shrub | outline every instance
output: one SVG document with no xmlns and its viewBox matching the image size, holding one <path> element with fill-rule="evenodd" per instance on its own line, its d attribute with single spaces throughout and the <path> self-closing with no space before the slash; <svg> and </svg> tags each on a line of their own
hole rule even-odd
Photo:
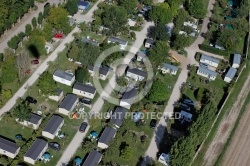
<svg viewBox="0 0 250 166">
<path fill-rule="evenodd" d="M 221 55 L 224 56 L 229 56 L 229 53 L 226 51 L 220 50 L 216 48 L 203 44 L 200 44 L 199 47 L 201 50 L 215 54 Z"/>
</svg>

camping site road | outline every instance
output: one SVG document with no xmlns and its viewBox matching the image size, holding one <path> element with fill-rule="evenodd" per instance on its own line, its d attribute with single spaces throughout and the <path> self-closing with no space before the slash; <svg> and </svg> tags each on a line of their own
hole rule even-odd
<svg viewBox="0 0 250 166">
<path fill-rule="evenodd" d="M 250 145 L 250 127 L 249 123 L 250 115 L 250 103 L 248 103 L 248 105 L 236 129 L 233 137 L 231 142 L 226 150 L 226 151 L 222 159 L 222 161 L 221 165 L 224 166 L 234 166 L 238 165 L 243 166 L 248 166 L 250 162 L 250 153 L 249 149 Z"/>
</svg>

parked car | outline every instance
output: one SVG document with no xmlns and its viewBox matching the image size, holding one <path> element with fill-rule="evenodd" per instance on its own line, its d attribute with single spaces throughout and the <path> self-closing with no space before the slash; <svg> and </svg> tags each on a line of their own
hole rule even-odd
<svg viewBox="0 0 250 166">
<path fill-rule="evenodd" d="M 150 128 L 155 128 L 157 123 L 157 120 L 156 119 L 152 119 L 150 123 Z"/>
<path fill-rule="evenodd" d="M 63 34 L 59 33 L 56 33 L 54 36 L 54 38 L 58 39 L 62 39 L 63 38 Z"/>
<path fill-rule="evenodd" d="M 84 104 L 86 104 L 90 105 L 91 104 L 91 100 L 86 98 L 81 98 L 79 101 Z"/>
<path fill-rule="evenodd" d="M 32 59 L 31 64 L 39 64 L 39 60 L 33 60 Z"/>
<path fill-rule="evenodd" d="M 187 110 L 185 111 L 190 111 L 192 109 L 186 104 L 181 103 L 180 107 L 183 109 Z"/>
<path fill-rule="evenodd" d="M 86 128 L 88 127 L 88 123 L 87 122 L 83 122 L 80 127 L 79 130 L 81 133 L 85 132 Z"/>
<path fill-rule="evenodd" d="M 192 100 L 188 99 L 185 99 L 183 102 L 183 103 L 188 105 L 195 106 L 195 104 Z"/>
<path fill-rule="evenodd" d="M 59 144 L 55 142 L 50 142 L 49 144 L 48 142 L 48 147 L 54 150 L 59 151 L 60 149 L 60 144 Z"/>
<path fill-rule="evenodd" d="M 26 96 L 26 101 L 30 103 L 35 104 L 37 103 L 37 100 L 34 98 L 30 96 L 28 96 L 27 98 Z"/>
</svg>

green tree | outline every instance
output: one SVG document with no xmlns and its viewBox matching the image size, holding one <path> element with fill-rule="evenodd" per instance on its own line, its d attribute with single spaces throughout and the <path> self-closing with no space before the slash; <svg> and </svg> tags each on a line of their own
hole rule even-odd
<svg viewBox="0 0 250 166">
<path fill-rule="evenodd" d="M 67 55 L 68 57 L 69 58 L 70 58 L 76 61 L 79 59 L 79 55 L 80 51 L 79 47 L 74 43 L 73 43 Z"/>
<path fill-rule="evenodd" d="M 128 14 L 134 13 L 137 6 L 138 1 L 136 0 L 120 0 L 119 3 L 119 5 L 125 8 Z"/>
<path fill-rule="evenodd" d="M 68 34 L 70 30 L 70 28 L 69 21 L 67 15 L 68 17 L 68 13 L 67 10 L 61 7 L 56 7 L 55 9 L 55 7 L 51 9 L 47 18 L 48 23 L 49 23 L 56 29 L 60 31 L 63 31 L 63 33 Z"/>
<path fill-rule="evenodd" d="M 156 24 L 160 22 L 162 23 L 166 23 L 171 22 L 172 18 L 173 18 L 172 13 L 170 7 L 168 3 L 158 3 L 160 4 L 155 5 L 149 13 L 149 19 L 155 22 Z"/>
<path fill-rule="evenodd" d="M 167 30 L 165 24 L 161 23 L 158 23 L 152 30 L 151 34 L 154 39 L 156 40 L 167 41 L 169 39 L 169 35 Z"/>
<path fill-rule="evenodd" d="M 179 8 L 179 6 L 184 2 L 181 0 L 167 0 L 167 3 L 170 5 L 172 17 L 173 15 L 174 17 L 177 16 Z"/>
<path fill-rule="evenodd" d="M 235 42 L 236 44 L 239 40 L 237 30 L 231 29 L 226 29 L 222 30 L 219 34 L 218 40 L 217 40 L 219 45 L 223 46 L 226 49 L 232 51 L 235 49 Z"/>
<path fill-rule="evenodd" d="M 81 67 L 77 69 L 75 74 L 76 80 L 77 82 L 84 83 L 88 81 L 89 79 L 89 74 L 87 69 L 83 67 Z"/>
<path fill-rule="evenodd" d="M 39 25 L 41 25 L 43 21 L 43 13 L 41 12 L 40 11 L 38 17 L 37 21 Z"/>
<path fill-rule="evenodd" d="M 35 35 L 31 35 L 27 44 L 27 48 L 34 57 L 41 57 L 39 56 L 44 55 L 46 54 L 45 45 L 45 38 L 44 40 L 43 36 Z"/>
<path fill-rule="evenodd" d="M 147 96 L 145 97 L 151 102 L 161 102 L 166 100 L 168 95 L 166 89 L 166 83 L 159 79 L 155 79 L 157 80 L 154 80 L 151 88 Z"/>
<path fill-rule="evenodd" d="M 116 79 L 116 83 L 120 86 L 125 87 L 128 85 L 128 80 L 124 77 L 122 76 L 118 77 L 117 75 Z"/>
<path fill-rule="evenodd" d="M 46 41 L 50 41 L 52 39 L 53 35 L 53 26 L 52 28 L 51 24 L 47 23 L 46 22 L 43 28 L 42 33 Z"/>
<path fill-rule="evenodd" d="M 36 17 L 33 17 L 32 20 L 32 24 L 33 28 L 36 28 L 37 26 L 37 21 Z"/>
<path fill-rule="evenodd" d="M 16 49 L 17 49 L 19 41 L 17 36 L 15 36 L 11 38 L 7 43 L 8 47 L 9 47 L 14 50 L 14 53 Z"/>
<path fill-rule="evenodd" d="M 175 19 L 174 18 L 175 28 L 178 30 L 176 31 L 180 31 L 183 25 L 184 21 L 186 21 L 189 15 L 187 11 L 186 10 L 182 8 L 183 9 L 179 9 L 178 13 Z"/>
<path fill-rule="evenodd" d="M 141 0 L 141 2 L 142 4 L 150 6 L 153 5 L 153 0 Z"/>
<path fill-rule="evenodd" d="M 1 95 L 4 101 L 6 101 L 12 97 L 12 93 L 11 89 L 3 89 L 2 91 L 2 95 Z"/>
<path fill-rule="evenodd" d="M 2 65 L 2 82 L 5 83 L 10 83 L 14 81 L 17 77 L 17 70 L 15 64 L 15 57 L 13 56 L 6 56 L 3 64 Z"/>
<path fill-rule="evenodd" d="M 121 158 L 125 159 L 123 160 L 128 160 L 132 157 L 133 153 L 133 151 L 131 147 L 127 145 L 126 147 L 125 145 L 125 148 L 121 150 Z"/>
<path fill-rule="evenodd" d="M 50 4 L 49 3 L 44 6 L 43 15 L 44 20 L 49 14 L 50 8 Z"/>
<path fill-rule="evenodd" d="M 154 68 L 156 68 L 162 63 L 166 61 L 169 55 L 169 47 L 167 43 L 167 42 L 162 41 L 159 41 L 155 43 L 157 44 L 153 47 L 153 48 L 149 50 L 149 59 L 151 62 Z"/>
<path fill-rule="evenodd" d="M 39 89 L 40 91 L 41 89 L 42 94 L 47 95 L 54 93 L 55 90 L 57 85 L 56 86 L 56 82 L 53 80 L 53 76 L 50 72 L 46 71 L 42 73 L 39 78 L 37 85 Z"/>
<path fill-rule="evenodd" d="M 198 19 L 200 18 L 204 18 L 206 14 L 206 8 L 204 4 L 204 1 L 200 0 L 188 0 L 188 10 L 191 16 L 192 16 Z"/>
<path fill-rule="evenodd" d="M 189 37 L 188 37 L 183 34 L 181 35 L 177 34 L 174 38 L 173 43 L 173 47 L 178 50 L 183 49 L 189 45 L 190 43 Z"/>
<path fill-rule="evenodd" d="M 65 7 L 66 7 L 67 10 L 69 14 L 73 16 L 73 15 L 77 13 L 78 9 L 78 1 L 76 0 L 68 0 Z"/>
<path fill-rule="evenodd" d="M 22 122 L 25 121 L 29 120 L 30 118 L 31 113 L 32 109 L 27 102 L 23 101 L 17 105 L 13 110 L 11 113 L 12 113 L 12 116 Z"/>
<path fill-rule="evenodd" d="M 78 61 L 84 66 L 86 66 L 90 64 L 94 64 L 97 58 L 100 54 L 100 48 L 97 46 L 92 45 L 90 44 L 80 43 L 80 50 L 79 57 Z"/>
<path fill-rule="evenodd" d="M 28 23 L 25 27 L 25 33 L 28 37 L 30 35 L 32 28 L 33 27 L 29 24 Z"/>
<path fill-rule="evenodd" d="M 204 88 L 202 87 L 200 87 L 197 92 L 196 97 L 197 101 L 201 101 L 203 97 L 204 93 Z"/>
<path fill-rule="evenodd" d="M 112 5 L 107 7 L 106 7 L 103 12 L 101 16 L 102 21 L 104 26 L 108 28 L 109 28 L 110 33 L 114 35 L 117 35 L 117 33 L 122 31 L 127 23 L 127 17 L 126 10 L 122 7 Z"/>
</svg>

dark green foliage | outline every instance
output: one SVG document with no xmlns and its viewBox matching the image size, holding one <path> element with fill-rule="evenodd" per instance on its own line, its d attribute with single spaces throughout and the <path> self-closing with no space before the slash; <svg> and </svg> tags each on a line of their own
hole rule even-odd
<svg viewBox="0 0 250 166">
<path fill-rule="evenodd" d="M 18 36 L 15 36 L 11 38 L 7 43 L 8 47 L 10 47 L 12 49 L 16 50 L 18 46 L 19 40 L 18 41 Z"/>
<path fill-rule="evenodd" d="M 40 75 L 37 85 L 42 94 L 47 95 L 51 94 L 55 91 L 56 87 L 56 83 L 53 79 L 53 75 L 49 72 L 47 71 L 45 72 L 44 72 Z"/>
<path fill-rule="evenodd" d="M 111 5 L 104 8 L 104 10 L 101 15 L 101 18 L 104 26 L 110 29 L 109 32 L 114 35 L 117 35 L 117 33 L 122 31 L 127 23 L 127 15 L 126 11 L 123 7 Z"/>
<path fill-rule="evenodd" d="M 96 60 L 100 54 L 100 48 L 97 46 L 95 46 L 90 44 L 80 43 L 79 45 L 80 51 L 78 61 L 84 66 L 86 66 L 90 64 L 94 64 Z"/>
<path fill-rule="evenodd" d="M 169 47 L 167 42 L 163 41 L 159 41 L 155 43 L 157 44 L 153 47 L 153 48 L 149 50 L 149 59 L 152 64 L 154 68 L 157 68 L 161 63 L 166 62 L 167 59 L 169 55 Z"/>
<path fill-rule="evenodd" d="M 141 3 L 145 5 L 152 5 L 153 4 L 153 0 L 141 0 Z"/>
<path fill-rule="evenodd" d="M 170 7 L 168 3 L 162 3 L 155 5 L 149 13 L 149 19 L 155 22 L 156 24 L 161 22 L 162 23 L 166 24 L 167 23 L 171 22 L 172 18 L 173 18 L 172 13 Z"/>
<path fill-rule="evenodd" d="M 51 8 L 49 4 L 48 4 L 44 6 L 43 16 L 44 20 L 48 15 Z"/>
<path fill-rule="evenodd" d="M 45 41 L 43 36 L 39 35 L 31 35 L 27 44 L 27 48 L 31 54 L 35 57 L 41 57 L 39 56 L 44 55 L 46 54 L 45 45 Z"/>
<path fill-rule="evenodd" d="M 178 50 L 183 49 L 189 45 L 190 43 L 189 37 L 188 37 L 183 34 L 181 35 L 178 34 L 174 36 L 173 39 L 173 47 Z"/>
<path fill-rule="evenodd" d="M 28 12 L 29 8 L 33 6 L 34 4 L 34 0 L 1 0 L 0 11 L 0 36 L 3 34 L 4 30 L 5 30 L 11 27 L 11 24 L 16 23 L 18 20 L 20 18 L 26 13 Z"/>
<path fill-rule="evenodd" d="M 188 130 L 188 135 L 185 137 L 180 138 L 171 148 L 170 157 L 170 165 L 174 165 L 178 166 L 189 165 L 198 147 L 202 142 L 206 136 L 206 134 L 211 127 L 211 126 L 216 115 L 217 109 L 214 103 L 210 101 L 208 101 L 208 102 L 204 108 L 200 112 L 200 114 L 195 122 L 193 122 L 193 123 Z"/>
<path fill-rule="evenodd" d="M 198 19 L 199 18 L 204 18 L 206 14 L 206 8 L 204 4 L 204 1 L 200 0 L 189 0 L 188 3 L 188 10 L 191 16 L 192 16 Z"/>
<path fill-rule="evenodd" d="M 26 121 L 30 119 L 30 117 L 32 109 L 27 102 L 23 101 L 17 105 L 11 113 L 13 117 L 17 119 L 22 122 L 22 121 Z"/>
<path fill-rule="evenodd" d="M 25 33 L 28 37 L 29 36 L 32 29 L 32 26 L 29 24 L 28 23 L 25 27 Z"/>
<path fill-rule="evenodd" d="M 37 22 L 36 17 L 33 17 L 32 22 L 33 29 L 34 28 L 38 27 L 37 26 Z"/>
<path fill-rule="evenodd" d="M 68 0 L 65 7 L 66 7 L 66 8 L 70 15 L 72 15 L 72 16 L 77 13 L 78 9 L 78 0 Z"/>
<path fill-rule="evenodd" d="M 224 56 L 229 56 L 229 53 L 225 51 L 221 50 L 218 49 L 204 44 L 200 44 L 199 47 L 201 50 L 215 54 L 221 55 Z"/>
<path fill-rule="evenodd" d="M 174 18 L 175 27 L 177 30 L 178 32 L 180 30 L 183 25 L 184 21 L 186 21 L 186 20 L 188 17 L 189 16 L 187 11 L 184 9 L 180 9 L 178 12 L 178 13 L 175 19 Z"/>
<path fill-rule="evenodd" d="M 41 25 L 43 21 L 43 16 L 42 12 L 39 12 L 39 14 L 37 20 L 38 24 L 40 24 Z"/>
<path fill-rule="evenodd" d="M 158 23 L 152 30 L 151 34 L 154 39 L 156 40 L 167 41 L 169 39 L 169 35 L 167 29 L 166 30 L 166 25 L 163 23 Z"/>
<path fill-rule="evenodd" d="M 88 81 L 89 79 L 89 74 L 87 69 L 83 67 L 81 67 L 77 69 L 75 73 L 76 81 L 82 83 L 84 83 Z"/>
<path fill-rule="evenodd" d="M 134 13 L 136 10 L 135 10 L 137 6 L 138 1 L 136 0 L 120 0 L 119 3 L 119 5 L 125 8 L 128 14 Z"/>
</svg>

